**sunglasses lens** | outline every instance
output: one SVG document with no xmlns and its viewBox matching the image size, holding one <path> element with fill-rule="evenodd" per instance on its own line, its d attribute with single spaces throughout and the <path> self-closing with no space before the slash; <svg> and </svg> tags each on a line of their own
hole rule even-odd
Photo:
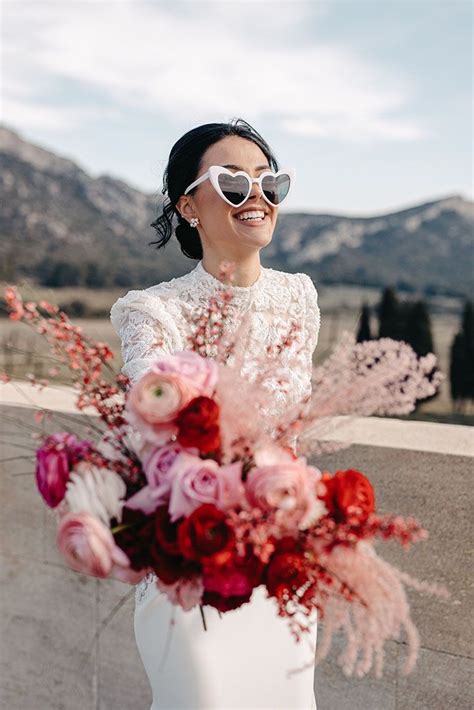
<svg viewBox="0 0 474 710">
<path fill-rule="evenodd" d="M 262 185 L 263 191 L 268 200 L 275 205 L 279 205 L 284 200 L 288 193 L 290 188 L 290 177 L 287 173 L 276 176 L 268 175 L 263 178 Z"/>
<path fill-rule="evenodd" d="M 221 190 L 225 197 L 233 204 L 237 206 L 244 202 L 249 192 L 249 181 L 242 175 L 230 175 L 222 172 L 218 177 L 218 183 Z"/>
</svg>

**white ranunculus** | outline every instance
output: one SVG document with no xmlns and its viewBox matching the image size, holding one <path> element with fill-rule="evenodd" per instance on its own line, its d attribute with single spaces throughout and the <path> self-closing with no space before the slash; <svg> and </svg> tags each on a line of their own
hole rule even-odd
<svg viewBox="0 0 474 710">
<path fill-rule="evenodd" d="M 123 425 L 114 430 L 105 432 L 104 434 L 96 445 L 96 450 L 111 461 L 120 460 L 125 460 L 124 451 L 122 446 L 119 441 L 117 434 L 119 433 L 123 435 L 123 444 L 133 453 L 139 458 L 141 458 L 146 442 L 144 442 L 141 433 L 127 425 Z"/>
<path fill-rule="evenodd" d="M 71 512 L 87 512 L 102 521 L 105 525 L 109 526 L 111 518 L 116 518 L 120 523 L 122 518 L 122 509 L 126 492 L 126 485 L 120 476 L 114 471 L 104 468 L 100 468 L 87 462 L 81 462 L 71 471 L 66 490 L 65 500 Z"/>
</svg>

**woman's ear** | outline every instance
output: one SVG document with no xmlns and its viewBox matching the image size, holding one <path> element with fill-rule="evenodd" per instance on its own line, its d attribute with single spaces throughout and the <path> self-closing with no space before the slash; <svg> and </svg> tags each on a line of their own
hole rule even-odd
<svg viewBox="0 0 474 710">
<path fill-rule="evenodd" d="M 196 211 L 192 197 L 181 195 L 178 200 L 176 204 L 176 209 L 181 213 L 182 217 L 189 221 L 191 219 L 197 216 Z"/>
</svg>

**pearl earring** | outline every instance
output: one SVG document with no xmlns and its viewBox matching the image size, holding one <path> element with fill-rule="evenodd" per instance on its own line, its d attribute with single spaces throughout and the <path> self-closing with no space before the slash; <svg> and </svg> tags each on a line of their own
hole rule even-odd
<svg viewBox="0 0 474 710">
<path fill-rule="evenodd" d="M 199 222 L 199 218 L 197 218 L 193 217 L 190 221 L 190 226 L 192 227 L 196 227 Z"/>
</svg>

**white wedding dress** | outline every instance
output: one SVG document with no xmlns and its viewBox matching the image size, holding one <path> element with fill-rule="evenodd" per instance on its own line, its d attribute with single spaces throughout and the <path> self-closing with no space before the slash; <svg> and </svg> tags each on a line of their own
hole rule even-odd
<svg viewBox="0 0 474 710">
<path fill-rule="evenodd" d="M 219 614 L 212 606 L 203 607 L 207 629 L 204 629 L 199 606 L 187 611 L 173 605 L 154 585 L 155 576 L 151 573 L 136 586 L 134 625 L 137 646 L 153 692 L 152 710 L 256 710 L 260 708 L 275 710 L 316 710 L 313 686 L 314 668 L 287 676 L 287 671 L 303 666 L 314 654 L 316 643 L 316 622 L 298 644 L 294 639 L 286 620 L 278 616 L 276 601 L 267 597 L 263 586 L 254 589 L 250 602 L 234 610 Z M 302 325 L 304 347 L 297 353 L 290 348 L 282 353 L 281 360 L 291 384 L 287 393 L 274 386 L 274 402 L 277 409 L 299 401 L 311 391 L 312 355 L 318 340 L 320 321 L 317 291 L 308 275 L 302 273 L 292 274 L 262 267 L 257 281 L 249 287 L 232 287 L 234 296 L 230 309 L 237 323 L 241 314 L 251 310 L 249 366 L 253 352 L 261 352 L 267 344 L 276 343 L 293 318 Z M 188 348 L 186 337 L 190 332 L 186 317 L 195 307 L 207 304 L 209 296 L 222 282 L 206 271 L 200 260 L 194 269 L 185 275 L 143 290 L 133 290 L 117 300 L 111 309 L 111 320 L 122 341 L 123 372 L 134 381 L 143 374 L 160 354 Z"/>
</svg>

